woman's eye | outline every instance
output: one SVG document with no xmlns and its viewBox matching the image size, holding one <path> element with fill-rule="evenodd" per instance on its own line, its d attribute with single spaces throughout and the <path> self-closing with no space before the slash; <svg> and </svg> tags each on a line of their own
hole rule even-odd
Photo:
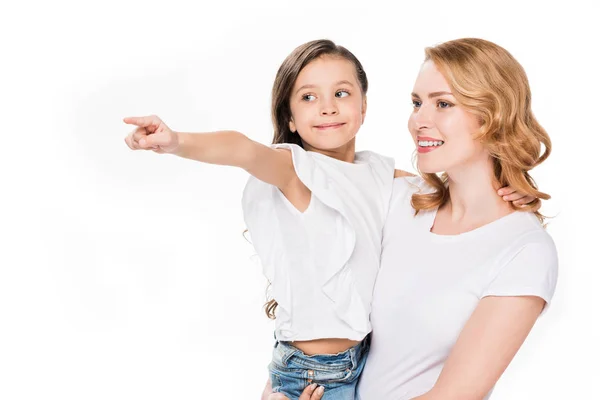
<svg viewBox="0 0 600 400">
<path fill-rule="evenodd" d="M 448 108 L 452 106 L 450 103 L 442 101 L 441 101 L 437 103 L 440 108 Z"/>
<path fill-rule="evenodd" d="M 412 101 L 413 107 L 419 107 L 421 106 L 421 102 L 417 100 L 414 100 Z"/>
</svg>

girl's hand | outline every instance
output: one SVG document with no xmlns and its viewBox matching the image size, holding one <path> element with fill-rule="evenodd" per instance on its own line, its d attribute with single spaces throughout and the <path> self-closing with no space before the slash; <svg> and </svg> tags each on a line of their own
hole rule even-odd
<svg viewBox="0 0 600 400">
<path fill-rule="evenodd" d="M 169 128 L 159 117 L 154 115 L 142 117 L 133 117 L 123 118 L 125 123 L 137 126 L 137 129 L 130 133 L 125 139 L 126 144 L 133 150 L 152 150 L 158 153 L 173 153 L 179 148 L 179 140 L 178 135 Z"/>
<path fill-rule="evenodd" d="M 498 190 L 498 195 L 502 196 L 503 200 L 512 202 L 515 207 L 519 208 L 523 206 L 536 200 L 536 198 L 530 195 L 523 194 L 519 192 L 517 192 L 509 186 L 502 188 Z M 534 212 L 539 210 L 541 206 L 541 202 L 537 203 L 532 210 Z"/>
</svg>

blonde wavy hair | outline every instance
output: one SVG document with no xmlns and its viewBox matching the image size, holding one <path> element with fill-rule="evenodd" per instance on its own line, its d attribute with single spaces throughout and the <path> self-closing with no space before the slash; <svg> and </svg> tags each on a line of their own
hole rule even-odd
<svg viewBox="0 0 600 400">
<path fill-rule="evenodd" d="M 493 159 L 493 169 L 495 178 L 502 188 L 509 185 L 516 191 L 536 197 L 536 200 L 522 207 L 518 207 L 510 203 L 514 210 L 531 211 L 540 203 L 541 199 L 550 199 L 549 195 L 538 190 L 537 186 L 529 171 L 547 159 L 551 151 L 551 142 L 547 133 L 534 116 L 531 109 L 531 93 L 527 77 L 523 68 L 511 54 L 503 48 L 486 40 L 471 38 L 465 38 L 447 42 L 425 49 L 425 62 L 432 61 L 445 78 L 459 104 L 478 118 L 482 126 L 473 139 L 480 140 Z M 421 210 L 431 210 L 444 204 L 449 200 L 448 179 L 447 174 L 421 173 L 422 178 L 435 190 L 430 193 L 414 193 L 411 202 L 417 213 Z M 545 217 L 536 210 L 535 214 L 543 224 Z"/>
</svg>

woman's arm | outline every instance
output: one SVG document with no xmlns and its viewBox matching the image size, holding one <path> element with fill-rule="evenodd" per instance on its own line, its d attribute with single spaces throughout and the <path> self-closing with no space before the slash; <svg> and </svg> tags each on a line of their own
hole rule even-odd
<svg viewBox="0 0 600 400">
<path fill-rule="evenodd" d="M 528 335 L 544 306 L 545 302 L 542 298 L 533 296 L 520 296 L 502 297 L 490 296 L 482 299 L 466 324 L 452 350 L 434 387 L 427 393 L 413 400 L 481 400 L 488 394 L 507 367 Z"/>
</svg>

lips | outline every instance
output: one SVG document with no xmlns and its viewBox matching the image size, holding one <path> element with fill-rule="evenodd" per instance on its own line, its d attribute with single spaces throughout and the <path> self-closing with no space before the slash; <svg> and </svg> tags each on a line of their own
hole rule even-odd
<svg viewBox="0 0 600 400">
<path fill-rule="evenodd" d="M 435 138 L 424 136 L 418 136 L 416 137 L 417 141 L 437 141 L 435 142 L 442 141 L 443 143 L 443 140 Z"/>
<path fill-rule="evenodd" d="M 317 125 L 314 127 L 321 130 L 333 129 L 336 129 L 346 124 L 344 123 L 327 123 L 323 124 Z"/>
<path fill-rule="evenodd" d="M 442 140 L 430 137 L 422 136 L 417 136 L 417 149 L 419 153 L 428 153 L 433 151 L 443 146 L 445 142 Z"/>
</svg>

